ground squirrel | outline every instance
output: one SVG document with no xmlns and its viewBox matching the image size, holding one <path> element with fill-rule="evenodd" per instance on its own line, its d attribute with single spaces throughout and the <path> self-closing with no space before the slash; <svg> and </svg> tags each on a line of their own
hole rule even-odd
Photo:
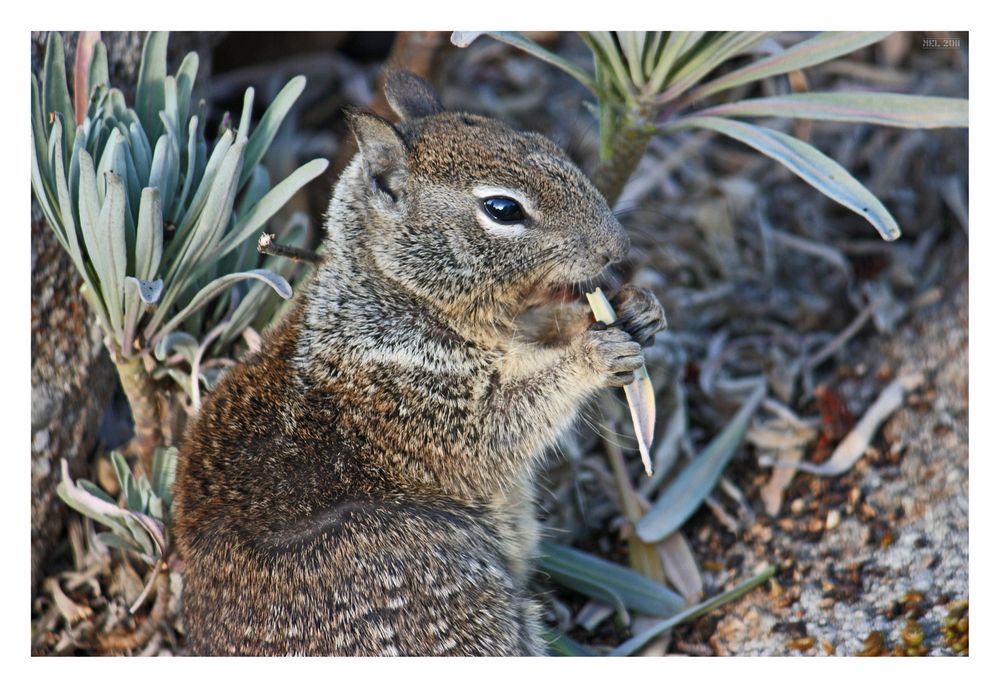
<svg viewBox="0 0 1000 688">
<path fill-rule="evenodd" d="M 286 318 L 265 335 L 262 349 L 228 371 L 201 408 L 182 445 L 176 492 L 176 538 L 185 563 L 184 614 L 191 650 L 196 654 L 503 655 L 545 653 L 536 608 L 526 589 L 537 534 L 531 503 L 539 461 L 587 399 L 603 387 L 629 383 L 643 362 L 641 347 L 663 324 L 663 310 L 648 291 L 627 287 L 614 299 L 622 326 L 598 329 L 582 300 L 568 302 L 566 287 L 594 277 L 627 254 L 628 237 L 599 193 L 559 147 L 537 133 L 520 133 L 492 118 L 443 110 L 429 84 L 411 74 L 399 71 L 387 78 L 386 97 L 402 121 L 395 125 L 370 113 L 348 113 L 360 151 L 341 175 L 329 207 L 323 260 Z"/>
</svg>

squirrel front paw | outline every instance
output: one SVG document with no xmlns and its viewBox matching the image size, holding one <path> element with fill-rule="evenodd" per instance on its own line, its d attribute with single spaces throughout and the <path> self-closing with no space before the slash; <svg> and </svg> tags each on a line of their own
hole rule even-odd
<svg viewBox="0 0 1000 688">
<path fill-rule="evenodd" d="M 580 341 L 588 368 L 598 375 L 601 386 L 625 386 L 634 381 L 636 372 L 644 363 L 641 346 L 627 331 L 615 328 L 594 328 L 585 332 Z"/>
<path fill-rule="evenodd" d="M 613 325 L 623 328 L 636 341 L 640 343 L 642 347 L 647 347 L 652 343 L 654 335 L 666 327 L 666 319 L 664 311 L 656 296 L 648 289 L 627 284 L 610 300 L 618 317 Z"/>
</svg>

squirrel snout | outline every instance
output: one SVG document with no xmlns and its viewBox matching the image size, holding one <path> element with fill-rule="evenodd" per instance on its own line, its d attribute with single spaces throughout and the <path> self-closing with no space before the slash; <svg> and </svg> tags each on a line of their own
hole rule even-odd
<svg viewBox="0 0 1000 688">
<path fill-rule="evenodd" d="M 598 240 L 594 242 L 594 253 L 599 256 L 605 264 L 619 262 L 625 259 L 630 247 L 630 239 L 623 227 L 616 221 L 613 226 L 608 228 Z"/>
</svg>

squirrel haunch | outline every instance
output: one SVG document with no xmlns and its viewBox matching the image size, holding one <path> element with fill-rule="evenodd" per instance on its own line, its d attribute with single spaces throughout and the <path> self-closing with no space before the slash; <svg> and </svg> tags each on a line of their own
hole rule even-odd
<svg viewBox="0 0 1000 688">
<path fill-rule="evenodd" d="M 185 563 L 184 616 L 191 648 L 196 654 L 543 654 L 537 610 L 526 589 L 538 533 L 531 502 L 539 460 L 589 397 L 603 387 L 628 383 L 644 359 L 629 327 L 592 331 L 587 307 L 561 299 L 568 286 L 593 277 L 626 254 L 628 238 L 597 191 L 558 147 L 540 135 L 519 133 L 492 118 L 443 111 L 430 86 L 412 74 L 396 73 L 387 78 L 387 98 L 403 121 L 395 125 L 373 115 L 355 112 L 348 117 L 360 151 L 341 176 L 329 207 L 323 259 L 286 318 L 265 335 L 262 349 L 225 373 L 194 419 L 183 442 L 176 491 L 176 538 Z M 647 339 L 663 324 L 662 310 L 650 293 L 628 288 L 617 299 Z M 512 223 L 491 217 L 486 198 L 521 211 Z M 529 315 L 547 322 L 546 335 L 527 335 Z"/>
</svg>

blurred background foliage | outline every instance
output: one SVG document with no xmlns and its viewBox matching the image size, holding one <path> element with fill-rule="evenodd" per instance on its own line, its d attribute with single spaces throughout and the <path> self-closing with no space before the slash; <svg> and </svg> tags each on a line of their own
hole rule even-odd
<svg viewBox="0 0 1000 688">
<path fill-rule="evenodd" d="M 539 501 L 546 537 L 536 584 L 556 654 L 706 652 L 713 630 L 711 610 L 774 575 L 769 594 L 795 587 L 801 574 L 796 562 L 756 538 L 760 525 L 788 515 L 788 494 L 811 504 L 788 532 L 808 537 L 831 494 L 849 491 L 850 483 L 811 480 L 799 470 L 847 476 L 858 459 L 838 449 L 847 439 L 884 454 L 886 438 L 850 436 L 855 420 L 877 410 L 899 371 L 866 355 L 870 345 L 933 306 L 967 278 L 968 134 L 963 129 L 891 129 L 868 122 L 829 122 L 785 117 L 766 126 L 809 143 L 862 182 L 897 220 L 903 238 L 892 244 L 881 241 L 864 219 L 801 182 L 786 168 L 707 128 L 653 128 L 630 163 L 635 171 L 614 182 L 614 209 L 632 236 L 633 252 L 611 277 L 610 287 L 629 281 L 655 290 L 666 309 L 670 327 L 646 354 L 658 405 L 652 479 L 644 476 L 623 398 L 605 398 L 555 450 Z M 257 94 L 249 108 L 256 123 L 290 78 L 303 74 L 307 81 L 262 161 L 271 180 L 283 179 L 312 158 L 329 159 L 330 168 L 291 199 L 272 224 L 295 234 L 298 245 L 317 246 L 330 189 L 354 150 L 341 110 L 355 104 L 392 117 L 379 86 L 385 65 L 411 69 L 435 83 L 446 107 L 491 115 L 545 134 L 565 147 L 583 169 L 598 176 L 616 145 L 601 124 L 613 118 L 580 80 L 506 43 L 481 39 L 460 50 L 450 43 L 450 32 L 174 34 L 171 42 L 198 43 L 204 59 L 196 94 L 207 102 L 207 132 L 239 119 L 247 87 Z M 132 653 L 183 654 L 183 631 L 177 618 L 178 565 L 156 577 L 175 592 L 158 610 L 150 594 L 149 553 L 112 548 L 91 521 L 70 516 L 32 575 L 42 584 L 33 601 L 33 653 L 66 654 L 95 652 L 95 640 L 126 629 L 143 632 Z M 821 62 L 742 85 L 735 93 L 707 104 L 818 91 L 887 92 L 965 98 L 968 94 L 967 35 L 896 33 Z M 95 447 L 86 448 L 79 475 L 128 511 L 130 490 L 147 498 L 137 511 L 147 513 L 156 489 L 129 485 L 121 471 L 132 429 L 121 393 L 108 406 Z M 594 69 L 594 40 L 552 31 L 526 37 L 583 72 Z M 229 327 L 223 338 L 237 357 L 276 312 L 273 305 L 253 320 L 249 336 Z M 667 525 L 645 536 L 635 528 L 656 501 L 672 506 Z M 109 45 L 113 84 L 127 89 L 137 71 Z M 746 66 L 755 56 L 738 54 L 702 75 L 717 80 Z M 768 38 L 771 55 L 815 37 L 785 32 Z M 924 50 L 925 38 L 958 41 L 956 50 Z M 174 354 L 178 370 L 190 374 L 192 359 Z M 288 262 L 268 256 L 265 268 L 284 271 Z M 44 60 L 44 33 L 33 38 L 33 50 Z M 67 62 L 72 65 L 76 37 L 67 33 Z M 738 543 L 751 547 L 756 556 L 731 555 Z M 170 54 L 169 67 L 176 68 L 182 55 Z M 917 385 L 908 378 L 901 399 Z"/>
</svg>

